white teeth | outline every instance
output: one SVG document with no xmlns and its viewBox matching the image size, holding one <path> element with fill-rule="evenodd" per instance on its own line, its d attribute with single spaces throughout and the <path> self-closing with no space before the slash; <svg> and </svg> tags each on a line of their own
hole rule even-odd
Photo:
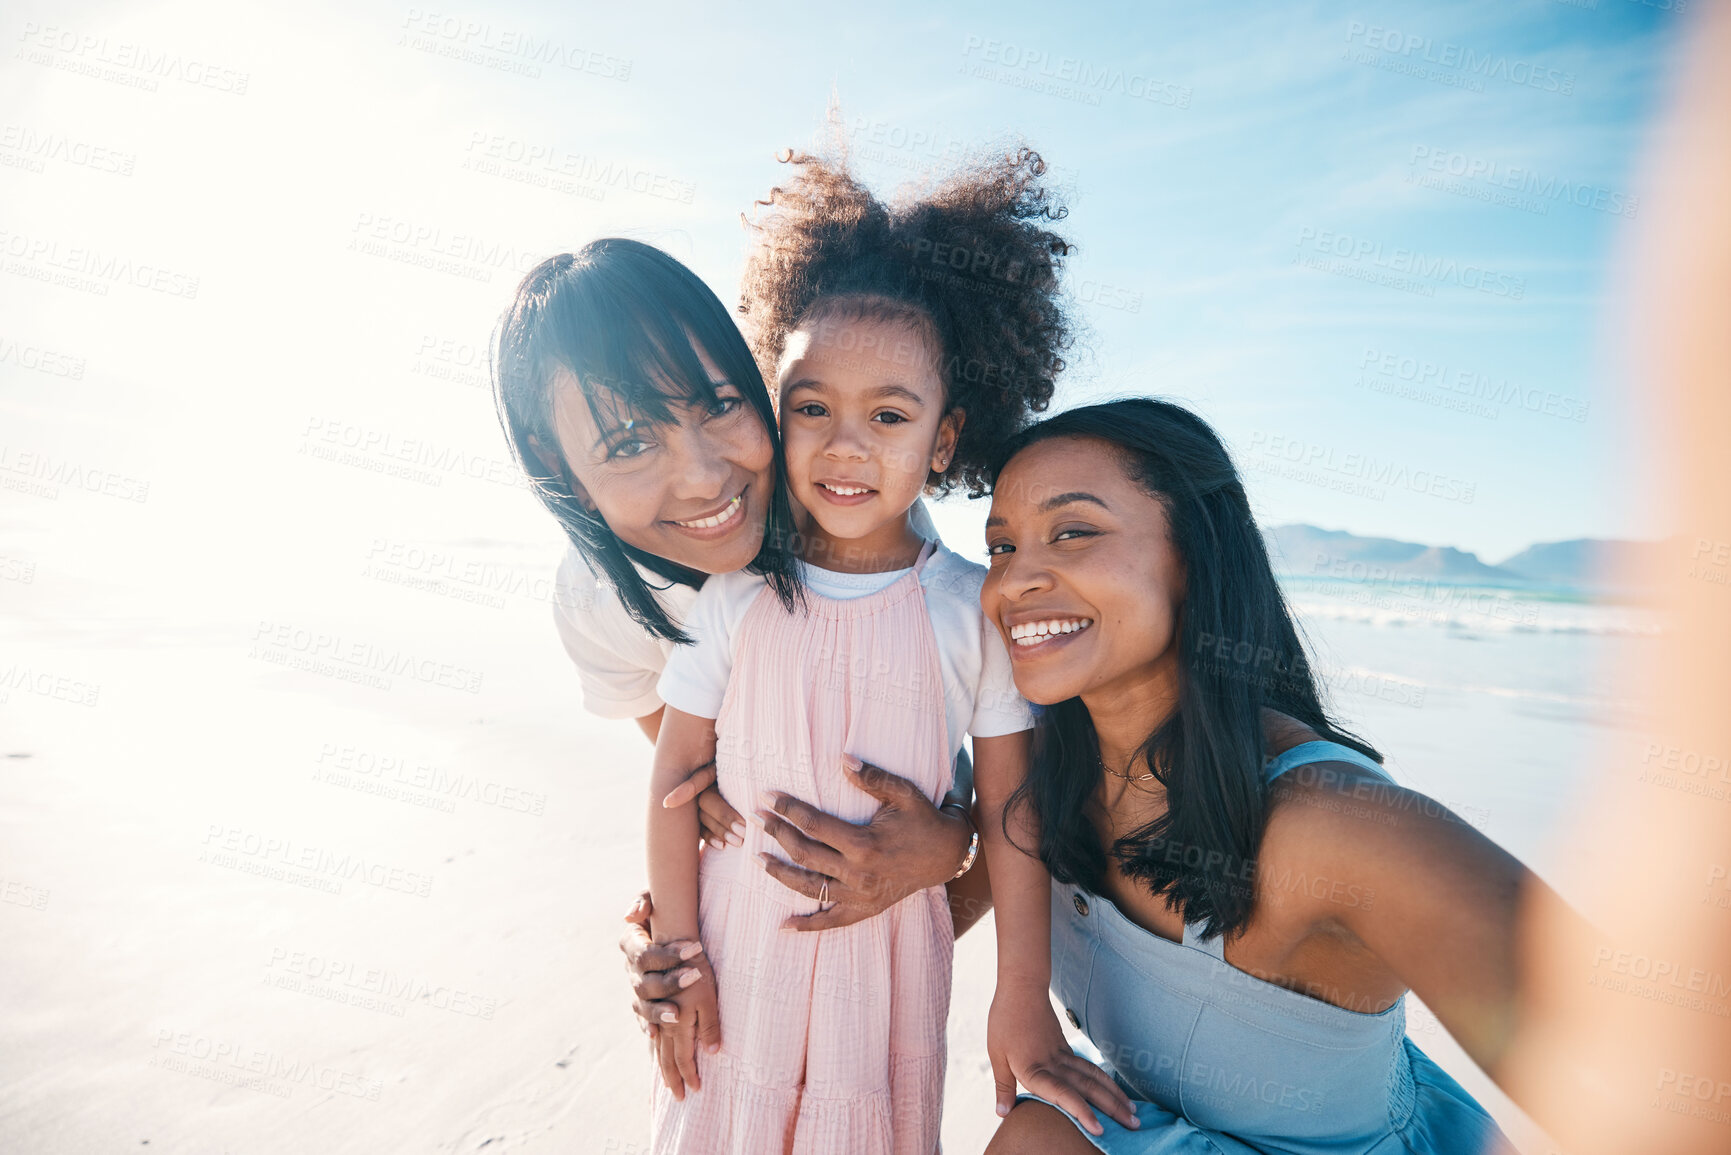
<svg viewBox="0 0 1731 1155">
<path fill-rule="evenodd" d="M 1012 640 L 1018 645 L 1023 646 L 1035 645 L 1054 635 L 1077 632 L 1093 624 L 1093 619 L 1074 618 L 1072 619 L 1053 619 L 1024 623 L 1012 627 L 1010 632 Z"/>
<path fill-rule="evenodd" d="M 689 528 L 709 528 L 721 525 L 732 519 L 739 512 L 742 502 L 742 494 L 736 496 L 722 511 L 709 517 L 692 521 L 675 521 L 675 524 Z"/>
<path fill-rule="evenodd" d="M 835 483 L 818 483 L 838 495 L 849 496 L 870 492 L 868 488 L 847 486 Z"/>
</svg>

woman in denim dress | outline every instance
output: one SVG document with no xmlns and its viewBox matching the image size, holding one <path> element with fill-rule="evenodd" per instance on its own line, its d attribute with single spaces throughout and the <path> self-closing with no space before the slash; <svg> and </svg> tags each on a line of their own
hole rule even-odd
<svg viewBox="0 0 1731 1155">
<path fill-rule="evenodd" d="M 1132 399 L 1072 410 L 1035 426 L 1005 447 L 986 530 L 991 565 L 981 603 L 1006 638 L 1018 691 L 1043 709 L 1033 766 L 1024 782 L 978 781 L 998 921 L 999 973 L 988 1033 L 1002 1124 L 988 1152 L 1134 1152 L 1149 1155 L 1383 1155 L 1507 1151 L 1506 1141 L 1483 1108 L 1405 1036 L 1404 994 L 1413 989 L 1480 1067 L 1496 1079 L 1519 1016 L 1517 910 L 1559 900 L 1510 855 L 1434 801 L 1392 783 L 1376 751 L 1329 719 L 1230 457 L 1209 426 L 1177 405 Z M 1058 1015 L 1087 1039 L 1072 1049 Z"/>
</svg>

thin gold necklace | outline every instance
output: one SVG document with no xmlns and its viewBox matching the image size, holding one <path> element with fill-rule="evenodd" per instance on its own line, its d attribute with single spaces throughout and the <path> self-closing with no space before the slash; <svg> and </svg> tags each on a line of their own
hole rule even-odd
<svg viewBox="0 0 1731 1155">
<path fill-rule="evenodd" d="M 1107 766 L 1097 753 L 1096 760 L 1098 765 L 1104 772 L 1127 782 L 1137 782 L 1153 780 L 1156 776 L 1152 771 L 1141 775 L 1134 776 L 1113 769 Z"/>
</svg>

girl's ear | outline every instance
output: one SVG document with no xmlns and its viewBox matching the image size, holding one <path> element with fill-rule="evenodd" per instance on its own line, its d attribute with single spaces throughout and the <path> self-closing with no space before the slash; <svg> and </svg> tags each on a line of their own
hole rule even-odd
<svg viewBox="0 0 1731 1155">
<path fill-rule="evenodd" d="M 579 504 L 589 513 L 596 513 L 597 506 L 581 482 L 566 469 L 555 469 L 548 463 L 557 461 L 564 464 L 557 453 L 549 455 L 537 436 L 530 434 L 528 440 L 530 449 L 535 458 L 535 463 L 542 476 L 562 476 Z"/>
<path fill-rule="evenodd" d="M 965 412 L 959 408 L 952 408 L 941 420 L 936 443 L 934 447 L 931 467 L 934 472 L 941 473 L 947 470 L 954 456 L 960 433 L 965 422 Z"/>
</svg>

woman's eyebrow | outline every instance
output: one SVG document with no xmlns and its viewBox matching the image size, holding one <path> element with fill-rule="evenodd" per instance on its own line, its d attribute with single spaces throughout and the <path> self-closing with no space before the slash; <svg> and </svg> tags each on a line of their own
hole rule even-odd
<svg viewBox="0 0 1731 1155">
<path fill-rule="evenodd" d="M 1110 508 L 1105 501 L 1094 495 L 1083 491 L 1073 491 L 1054 496 L 1041 502 L 1038 511 L 1044 513 L 1063 505 L 1076 502 L 1087 502 L 1095 504 L 1110 511 Z M 986 529 L 1005 525 L 1006 521 L 1002 516 L 990 515 L 985 522 Z"/>
<path fill-rule="evenodd" d="M 626 420 L 621 424 L 602 428 L 598 437 L 592 446 L 592 449 L 601 448 L 607 443 L 615 439 L 619 434 L 631 431 L 637 423 L 636 418 Z"/>
<path fill-rule="evenodd" d="M 1073 491 L 1057 495 L 1043 501 L 1039 507 L 1040 512 L 1047 512 L 1062 505 L 1077 502 L 1089 502 L 1110 510 L 1106 502 L 1093 494 L 1082 491 Z"/>
<path fill-rule="evenodd" d="M 617 438 L 620 434 L 630 432 L 639 424 L 651 429 L 661 423 L 655 416 L 627 418 L 620 424 L 606 425 L 597 414 L 596 418 L 599 434 L 591 449 L 600 448 L 606 443 Z M 669 408 L 690 408 L 708 403 L 698 398 L 682 399 L 676 397 L 667 399 Z M 708 381 L 712 393 L 725 388 L 738 388 L 731 380 L 724 379 L 720 381 Z"/>
</svg>

